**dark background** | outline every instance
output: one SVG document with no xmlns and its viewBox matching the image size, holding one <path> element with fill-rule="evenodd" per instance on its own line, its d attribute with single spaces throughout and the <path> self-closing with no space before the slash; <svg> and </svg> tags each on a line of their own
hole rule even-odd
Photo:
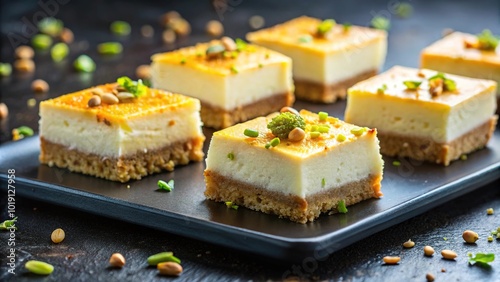
<svg viewBox="0 0 500 282">
<path fill-rule="evenodd" d="M 185 272 L 177 281 L 249 281 L 281 280 L 290 275 L 307 280 L 360 281 L 425 281 L 426 272 L 432 272 L 439 281 L 500 281 L 500 257 L 488 268 L 467 265 L 467 252 L 492 252 L 500 256 L 500 241 L 487 242 L 486 238 L 490 230 L 500 226 L 500 184 L 498 180 L 490 185 L 382 232 L 333 254 L 326 261 L 306 261 L 294 264 L 280 262 L 145 228 L 23 198 L 17 198 L 17 213 L 20 218 L 16 234 L 18 258 L 15 278 L 6 272 L 5 257 L 8 233 L 1 233 L 0 252 L 1 258 L 0 279 L 64 281 L 74 280 L 97 281 L 135 281 L 161 279 L 155 269 L 146 267 L 145 260 L 150 254 L 170 250 L 181 258 Z M 394 1 L 356 1 L 350 0 L 328 1 L 229 1 L 225 10 L 220 8 L 220 1 L 80 1 L 74 0 L 60 6 L 56 16 L 75 33 L 75 42 L 70 45 L 71 53 L 67 59 L 57 64 L 52 61 L 48 52 L 37 52 L 35 56 L 36 70 L 33 74 L 18 74 L 14 71 L 12 77 L 0 78 L 0 100 L 9 106 L 10 112 L 9 118 L 1 122 L 0 142 L 11 140 L 10 131 L 14 128 L 25 124 L 37 130 L 38 107 L 28 108 L 27 99 L 34 98 L 38 101 L 113 80 L 122 75 L 135 76 L 135 68 L 141 64 L 148 64 L 152 54 L 209 40 L 204 30 L 207 21 L 215 19 L 223 22 L 227 36 L 243 38 L 251 30 L 247 21 L 253 14 L 265 17 L 267 27 L 301 15 L 307 15 L 367 26 L 374 15 L 380 14 L 390 17 L 392 25 L 389 35 L 389 48 L 384 70 L 396 64 L 417 67 L 420 49 L 441 37 L 443 29 L 448 28 L 477 34 L 484 28 L 489 28 L 496 34 L 500 34 L 500 1 L 408 1 L 414 8 L 413 15 L 403 20 L 391 13 Z M 43 10 L 37 1 L 2 1 L 0 5 L 1 41 L 0 61 L 13 63 L 13 47 L 7 36 L 11 32 L 23 35 L 24 16 L 31 23 L 36 13 Z M 171 45 L 163 45 L 158 21 L 161 14 L 175 9 L 191 23 L 193 33 Z M 51 276 L 41 278 L 28 274 L 21 268 L 28 259 L 39 259 L 52 263 L 57 268 Z M 81 74 L 73 72 L 72 63 L 79 54 L 87 54 L 96 60 L 98 70 L 92 74 Z M 98 56 L 95 46 L 103 41 L 121 41 L 124 45 L 124 53 L 111 57 Z M 429 244 L 438 252 L 445 247 L 459 252 L 456 262 L 443 261 L 438 253 L 432 258 L 422 257 L 422 247 Z M 108 27 L 113 20 L 125 20 L 132 24 L 132 34 L 124 38 L 111 35 Z M 121 270 L 107 269 L 107 261 L 112 252 L 121 252 L 127 258 L 127 265 Z M 38 78 L 46 80 L 51 88 L 47 94 L 33 94 L 30 88 L 31 81 Z M 465 245 L 460 236 L 465 229 L 473 229 L 481 235 L 477 245 Z M 57 246 L 50 242 L 50 233 L 59 226 L 66 231 L 66 240 Z M 386 255 L 400 255 L 403 261 L 397 266 L 383 266 L 380 259 Z M 144 23 L 153 26 L 156 32 L 154 38 L 142 38 L 139 30 Z M 402 249 L 401 244 L 410 238 L 418 244 L 411 250 Z M 497 214 L 487 217 L 485 210 L 490 207 L 496 208 Z M 5 195 L 1 195 L 1 211 L 5 212 Z"/>
</svg>

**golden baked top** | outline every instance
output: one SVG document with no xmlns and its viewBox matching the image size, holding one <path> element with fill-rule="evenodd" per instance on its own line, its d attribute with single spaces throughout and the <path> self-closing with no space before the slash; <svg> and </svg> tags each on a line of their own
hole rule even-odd
<svg viewBox="0 0 500 282">
<path fill-rule="evenodd" d="M 273 64 L 281 64 L 285 67 L 291 66 L 291 59 L 283 54 L 276 52 L 260 46 L 249 44 L 237 38 L 233 48 L 225 49 L 222 40 L 213 40 L 207 43 L 199 43 L 194 46 L 182 48 L 174 51 L 163 53 L 159 53 L 152 56 L 153 64 L 173 64 L 196 69 L 200 71 L 227 76 L 250 70 L 264 67 Z"/>
<path fill-rule="evenodd" d="M 387 35 L 386 31 L 358 26 L 345 26 L 341 24 L 334 24 L 330 31 L 323 36 L 318 36 L 318 28 L 322 21 L 318 19 L 305 16 L 301 16 L 281 24 L 268 28 L 253 32 L 247 34 L 247 39 L 252 42 L 257 44 L 262 43 L 272 43 L 319 53 L 332 53 L 362 47 L 374 41 L 386 39 Z"/>
<path fill-rule="evenodd" d="M 462 59 L 467 60 L 471 60 L 496 65 L 500 68 L 500 48 L 496 48 L 496 50 L 482 50 L 478 48 L 474 48 L 469 45 L 477 41 L 477 36 L 471 34 L 459 32 L 454 32 L 423 49 L 422 56 L 429 55 L 447 57 L 455 58 L 458 60 Z"/>
<path fill-rule="evenodd" d="M 90 114 L 96 115 L 98 120 L 106 120 L 110 122 L 120 122 L 135 117 L 146 116 L 155 113 L 160 113 L 188 107 L 196 103 L 200 103 L 197 99 L 156 89 L 147 88 L 144 94 L 139 97 L 126 99 L 118 103 L 108 104 L 103 97 L 103 93 L 112 93 L 117 86 L 117 82 L 94 87 L 68 94 L 41 102 L 39 106 L 44 107 L 48 106 L 72 111 L 87 112 Z M 102 101 L 99 106 L 89 106 L 89 101 L 93 96 L 99 96 L 94 93 L 101 93 Z"/>
<path fill-rule="evenodd" d="M 359 138 L 376 138 L 376 130 L 363 127 L 359 127 L 345 122 L 321 112 L 320 114 L 313 113 L 306 110 L 300 110 L 300 116 L 305 121 L 304 138 L 298 141 L 293 141 L 288 138 L 279 138 L 271 132 L 267 125 L 279 114 L 275 113 L 265 117 L 261 117 L 215 132 L 214 136 L 230 140 L 236 140 L 244 142 L 253 146 L 261 147 L 265 150 L 272 150 L 276 153 L 288 155 L 292 157 L 306 158 L 314 154 L 320 154 L 331 150 L 335 148 L 355 141 Z M 258 133 L 258 137 L 250 137 L 244 133 L 247 129 Z M 274 139 L 280 139 L 279 144 L 273 144 Z"/>
<path fill-rule="evenodd" d="M 378 95 L 387 99 L 391 98 L 408 100 L 413 103 L 421 102 L 427 105 L 439 105 L 449 107 L 456 105 L 465 101 L 474 96 L 484 93 L 496 92 L 497 82 L 490 80 L 476 79 L 456 75 L 446 74 L 431 70 L 425 69 L 417 69 L 399 66 L 395 66 L 383 73 L 354 85 L 348 91 L 349 95 Z M 439 85 L 435 82 L 441 82 Z"/>
</svg>

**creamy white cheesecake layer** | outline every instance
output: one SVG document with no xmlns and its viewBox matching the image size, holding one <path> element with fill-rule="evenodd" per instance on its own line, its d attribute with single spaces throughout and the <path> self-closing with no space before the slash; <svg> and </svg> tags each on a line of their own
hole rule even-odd
<svg viewBox="0 0 500 282">
<path fill-rule="evenodd" d="M 282 193 L 286 195 L 295 195 L 303 198 L 366 178 L 371 175 L 382 175 L 383 162 L 379 153 L 378 139 L 371 135 L 365 135 L 355 141 L 341 144 L 329 151 L 323 151 L 307 156 L 291 158 L 285 154 L 262 147 L 252 146 L 239 140 L 229 140 L 217 135 L 213 136 L 206 159 L 207 169 L 229 178 L 271 191 Z M 234 160 L 227 159 L 228 153 L 234 153 Z M 326 185 L 322 184 L 324 178 Z"/>
<path fill-rule="evenodd" d="M 387 42 L 383 40 L 377 40 L 359 47 L 355 47 L 351 46 L 343 50 L 339 50 L 333 53 L 317 54 L 319 53 L 307 52 L 298 48 L 291 48 L 288 46 L 273 42 L 259 42 L 260 45 L 279 52 L 292 58 L 293 64 L 293 75 L 295 79 L 305 80 L 323 84 L 334 84 L 351 78 L 368 71 L 381 69 L 386 57 L 387 47 Z"/>
<path fill-rule="evenodd" d="M 282 94 L 293 92 L 292 70 L 287 64 L 266 64 L 261 68 L 257 68 L 245 70 L 233 75 L 229 75 L 225 76 L 214 72 L 202 72 L 196 69 L 186 67 L 182 65 L 174 64 L 152 62 L 152 82 L 155 88 L 162 89 L 196 98 L 207 104 L 221 108 L 230 111 L 236 108 L 244 106 L 272 96 L 278 94 Z"/>
<path fill-rule="evenodd" d="M 40 111 L 40 136 L 46 140 L 81 152 L 114 158 L 130 156 L 135 154 L 163 148 L 177 142 L 184 141 L 201 135 L 201 123 L 198 112 L 200 107 L 199 103 L 193 103 L 191 106 L 179 109 L 135 117 L 133 116 L 124 122 L 107 125 L 103 122 L 97 122 L 97 116 L 91 112 L 73 110 L 41 104 Z"/>
</svg>

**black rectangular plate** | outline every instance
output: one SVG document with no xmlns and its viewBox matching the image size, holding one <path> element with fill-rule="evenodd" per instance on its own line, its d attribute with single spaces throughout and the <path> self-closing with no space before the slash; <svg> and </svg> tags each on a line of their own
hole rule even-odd
<svg viewBox="0 0 500 282">
<path fill-rule="evenodd" d="M 15 169 L 17 195 L 37 199 L 136 224 L 142 225 L 201 240 L 278 259 L 298 261 L 307 258 L 320 259 L 348 245 L 477 188 L 500 177 L 500 131 L 498 127 L 488 147 L 469 155 L 467 159 L 453 162 L 449 167 L 403 159 L 400 166 L 392 166 L 393 158 L 384 157 L 385 162 L 384 177 L 382 184 L 383 198 L 368 200 L 350 207 L 348 214 L 323 215 L 313 223 L 299 224 L 270 215 L 241 208 L 237 210 L 229 209 L 222 203 L 205 200 L 203 193 L 205 188 L 203 173 L 205 166 L 204 162 L 178 167 L 174 171 L 154 175 L 125 184 L 117 183 L 42 165 L 38 163 L 39 141 L 37 136 L 0 146 L 0 171 L 1 189 L 6 190 L 7 169 Z M 323 105 L 299 102 L 294 105 L 298 109 L 304 108 L 314 111 L 326 111 L 335 116 L 342 118 L 345 105 L 343 101 L 332 105 Z M 175 179 L 175 190 L 169 193 L 158 191 L 156 182 L 160 179 Z M 213 130 L 203 129 L 207 139 L 204 148 L 206 152 Z"/>
</svg>

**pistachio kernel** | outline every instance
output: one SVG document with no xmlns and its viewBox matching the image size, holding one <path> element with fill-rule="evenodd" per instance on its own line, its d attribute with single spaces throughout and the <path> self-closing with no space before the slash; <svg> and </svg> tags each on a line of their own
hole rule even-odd
<svg viewBox="0 0 500 282">
<path fill-rule="evenodd" d="M 212 59 L 217 57 L 221 55 L 225 50 L 225 48 L 223 45 L 217 44 L 216 45 L 212 45 L 208 47 L 206 51 L 206 55 L 208 59 Z"/>
</svg>

